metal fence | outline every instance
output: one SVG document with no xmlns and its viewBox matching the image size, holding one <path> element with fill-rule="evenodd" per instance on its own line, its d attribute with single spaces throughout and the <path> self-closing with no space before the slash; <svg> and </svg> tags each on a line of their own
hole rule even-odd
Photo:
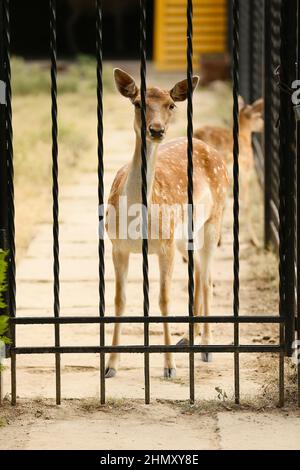
<svg viewBox="0 0 300 470">
<path fill-rule="evenodd" d="M 15 404 L 17 395 L 17 357 L 23 354 L 55 354 L 56 402 L 61 403 L 60 354 L 75 353 L 100 353 L 100 397 L 103 404 L 105 401 L 105 354 L 110 352 L 144 354 L 145 402 L 150 403 L 150 357 L 152 353 L 175 352 L 189 354 L 190 401 L 195 399 L 194 354 L 199 352 L 232 353 L 234 357 L 234 387 L 236 404 L 240 401 L 240 376 L 239 353 L 276 353 L 279 359 L 279 400 L 282 406 L 284 402 L 284 356 L 290 354 L 295 333 L 295 272 L 290 263 L 294 262 L 295 250 L 291 249 L 295 245 L 295 184 L 288 184 L 287 178 L 292 177 L 295 183 L 295 123 L 289 97 L 288 100 L 283 90 L 280 95 L 280 109 L 278 107 L 278 88 L 274 85 L 273 66 L 281 61 L 281 82 L 290 83 L 295 47 L 292 45 L 297 30 L 295 26 L 297 1 L 266 0 L 265 2 L 251 2 L 252 12 L 248 9 L 248 2 L 233 0 L 231 11 L 233 28 L 234 244 L 233 244 L 234 291 L 233 315 L 212 316 L 208 318 L 194 316 L 194 267 L 192 242 L 189 249 L 188 280 L 189 280 L 189 301 L 186 316 L 183 311 L 180 316 L 161 317 L 149 316 L 148 240 L 147 240 L 147 209 L 143 212 L 143 296 L 144 296 L 144 311 L 141 317 L 124 316 L 122 317 L 106 316 L 104 303 L 105 276 L 104 276 L 104 243 L 101 236 L 99 241 L 99 315 L 93 317 L 63 316 L 60 311 L 59 277 L 59 186 L 58 186 L 57 96 L 56 75 L 57 74 L 57 60 L 56 60 L 56 0 L 49 0 L 50 50 L 51 51 L 52 146 L 53 167 L 53 317 L 19 317 L 16 310 L 13 139 L 12 139 L 11 77 L 9 51 L 10 50 L 9 0 L 0 0 L 0 78 L 6 90 L 5 100 L 0 104 L 1 230 L 6 235 L 9 249 L 9 311 L 12 343 L 8 351 L 11 360 L 11 395 L 13 404 Z M 241 7 L 241 23 L 255 12 L 256 21 L 261 18 L 262 4 L 267 14 L 264 15 L 264 48 L 270 48 L 265 61 L 266 138 L 265 146 L 268 161 L 265 166 L 265 182 L 271 178 L 278 223 L 275 231 L 280 227 L 279 246 L 280 250 L 280 306 L 278 315 L 263 316 L 259 314 L 259 305 L 257 315 L 242 316 L 239 314 L 239 155 L 238 134 L 239 133 L 239 119 L 238 119 L 239 70 L 241 70 L 243 90 L 248 90 L 247 98 L 257 97 L 261 85 L 260 64 L 254 68 L 250 65 L 253 57 L 258 57 L 263 49 L 262 41 L 262 27 L 251 28 L 241 35 L 241 51 L 240 50 L 240 7 Z M 97 117 L 98 117 L 98 201 L 100 206 L 103 203 L 102 13 L 101 0 L 96 1 Z M 145 105 L 145 92 L 146 92 L 146 0 L 140 0 L 140 76 L 141 77 L 142 201 L 147 208 L 146 105 Z M 187 65 L 188 92 L 187 137 L 188 137 L 187 154 L 188 156 L 188 202 L 193 203 L 193 133 L 192 64 L 193 0 L 187 0 Z M 185 346 L 174 346 L 149 345 L 149 323 L 180 323 L 189 325 L 189 344 Z M 105 346 L 105 325 L 114 323 L 142 323 L 144 325 L 144 345 L 123 346 Z M 196 323 L 225 323 L 234 325 L 233 344 L 222 345 L 194 345 L 193 325 Z M 100 324 L 99 343 L 94 346 L 60 346 L 60 324 Z M 15 332 L 18 325 L 54 325 L 55 338 L 54 345 L 41 347 L 20 347 L 16 344 Z M 280 340 L 277 344 L 240 344 L 239 325 L 243 323 L 255 324 L 274 323 L 279 325 Z M 257 35 L 256 42 L 247 43 L 249 52 L 246 63 L 243 52 L 245 41 L 243 35 L 246 32 L 249 41 L 254 30 Z M 279 161 L 276 185 L 273 183 L 273 161 Z M 189 234 L 192 235 L 193 225 L 191 218 L 189 219 Z M 280 119 L 280 132 L 275 125 L 278 116 Z M 284 39 L 279 51 L 280 37 Z M 281 17 L 281 30 L 278 29 Z"/>
<path fill-rule="evenodd" d="M 251 0 L 241 3 L 241 94 L 249 103 L 263 95 L 265 106 L 265 124 L 264 139 L 254 135 L 253 144 L 255 151 L 257 172 L 264 192 L 265 224 L 265 246 L 272 244 L 279 253 L 280 271 L 280 287 L 285 305 L 282 309 L 291 311 L 291 317 L 295 315 L 296 293 L 296 196 L 297 192 L 296 179 L 296 160 L 298 149 L 296 142 L 296 123 L 292 105 L 292 83 L 298 76 L 297 68 L 299 43 L 298 36 L 298 1 L 287 2 L 280 0 Z"/>
<path fill-rule="evenodd" d="M 240 91 L 246 102 L 250 103 L 261 97 L 264 97 L 265 107 L 265 126 L 264 139 L 257 135 L 253 136 L 253 145 L 255 149 L 256 167 L 260 183 L 264 191 L 265 199 L 265 242 L 266 248 L 271 242 L 278 251 L 279 245 L 279 212 L 280 200 L 279 196 L 280 178 L 279 120 L 280 106 L 280 88 L 278 82 L 278 75 L 281 62 L 280 52 L 281 42 L 281 10 L 283 6 L 281 0 L 251 0 L 247 2 L 241 2 L 240 37 L 241 47 L 240 72 L 241 82 Z M 296 42 L 291 50 L 296 50 Z M 286 57 L 289 51 L 284 52 Z M 295 13 L 291 7 L 291 12 Z"/>
</svg>

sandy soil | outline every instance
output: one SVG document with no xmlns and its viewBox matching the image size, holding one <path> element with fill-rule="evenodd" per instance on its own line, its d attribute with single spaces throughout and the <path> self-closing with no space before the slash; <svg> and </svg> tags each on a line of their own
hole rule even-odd
<svg viewBox="0 0 300 470">
<path fill-rule="evenodd" d="M 63 404 L 58 408 L 54 403 L 55 390 L 54 359 L 51 355 L 18 357 L 18 371 L 17 382 L 18 405 L 12 408 L 6 400 L 1 408 L 0 449 L 123 449 L 134 448 L 163 449 L 300 448 L 300 414 L 291 406 L 283 410 L 277 410 L 277 390 L 278 358 L 241 355 L 241 385 L 242 405 L 239 409 L 233 403 L 233 357 L 229 354 L 214 354 L 214 362 L 206 364 L 196 354 L 196 405 L 189 406 L 188 355 L 177 354 L 177 378 L 171 381 L 162 379 L 163 357 L 158 354 L 151 355 L 151 406 L 144 405 L 143 356 L 123 354 L 117 378 L 106 381 L 107 405 L 99 406 L 99 355 L 62 355 L 62 386 Z M 60 195 L 61 241 L 61 315 L 97 315 L 97 178 L 89 163 L 72 184 L 62 186 Z M 52 273 L 51 222 L 42 218 L 34 231 L 35 235 L 18 265 L 18 316 L 52 315 Z M 241 242 L 241 314 L 272 314 L 277 312 L 277 297 L 276 262 L 273 255 L 249 246 L 242 225 Z M 105 186 L 107 194 L 116 170 L 129 159 L 133 148 L 132 113 L 130 104 L 115 95 L 105 101 Z M 222 246 L 217 250 L 214 272 L 214 314 L 232 314 L 232 199 L 226 211 Z M 208 122 L 222 123 L 228 109 L 228 89 L 218 84 L 195 95 L 195 119 L 197 123 Z M 127 315 L 142 315 L 141 256 L 132 256 L 129 273 Z M 92 325 L 61 326 L 61 345 L 86 345 L 99 344 L 99 327 Z M 187 266 L 177 257 L 172 290 L 173 315 L 187 314 Z M 54 340 L 53 328 L 48 326 L 20 326 L 17 330 L 17 345 L 52 345 Z M 241 325 L 241 342 L 245 344 L 263 343 L 274 344 L 278 339 L 278 327 L 267 325 Z M 110 243 L 106 242 L 106 314 L 113 314 L 114 281 Z M 158 276 L 156 259 L 150 257 L 150 296 L 151 314 L 158 314 Z M 122 344 L 143 344 L 143 328 L 138 325 L 125 325 L 123 331 Z M 233 340 L 233 327 L 229 325 L 213 326 L 214 344 L 231 344 Z M 185 106 L 181 105 L 169 137 L 183 134 L 185 127 Z M 262 218 L 261 197 L 257 184 L 253 181 L 254 212 L 260 227 Z M 162 344 L 161 326 L 153 324 L 151 331 L 151 344 Z M 172 331 L 175 344 L 186 329 L 183 325 L 173 325 Z M 89 155 L 96 154 L 96 136 L 91 138 Z M 6 390 L 9 394 L 9 369 L 4 376 Z M 106 342 L 110 342 L 112 327 L 106 326 Z M 172 84 L 176 77 L 168 77 L 168 85 Z"/>
</svg>

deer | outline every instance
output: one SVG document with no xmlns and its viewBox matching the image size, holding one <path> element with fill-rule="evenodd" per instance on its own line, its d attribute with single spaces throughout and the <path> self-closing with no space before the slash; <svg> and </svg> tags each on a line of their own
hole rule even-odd
<svg viewBox="0 0 300 470">
<path fill-rule="evenodd" d="M 159 306 L 162 316 L 167 317 L 170 311 L 171 286 L 175 252 L 177 248 L 182 256 L 187 254 L 188 246 L 188 239 L 186 231 L 178 231 L 181 236 L 175 236 L 177 228 L 187 223 L 181 213 L 171 218 L 168 236 L 164 236 L 163 231 L 159 229 L 157 238 L 152 236 L 152 228 L 160 225 L 162 213 L 158 211 L 151 211 L 153 207 L 167 207 L 176 204 L 181 207 L 187 203 L 187 138 L 181 137 L 163 143 L 177 102 L 186 101 L 188 92 L 188 84 L 185 78 L 168 90 L 152 86 L 146 88 L 146 137 L 148 225 L 148 255 L 157 255 L 160 274 Z M 193 166 L 194 204 L 200 204 L 203 209 L 195 225 L 194 237 L 202 241 L 194 251 L 194 268 L 195 282 L 194 315 L 210 316 L 212 289 L 212 262 L 215 249 L 220 236 L 222 217 L 229 182 L 226 165 L 218 151 L 197 139 L 193 139 Z M 129 208 L 133 204 L 141 204 L 141 100 L 140 91 L 133 77 L 123 70 L 116 68 L 113 73 L 116 87 L 122 96 L 130 100 L 134 108 L 135 146 L 131 162 L 119 169 L 112 184 L 107 205 L 115 210 L 106 210 L 105 227 L 112 244 L 112 254 L 115 276 L 115 316 L 122 316 L 126 305 L 126 285 L 130 253 L 142 253 L 142 239 L 132 239 L 120 235 L 120 231 L 111 229 L 116 223 L 113 217 L 120 207 L 120 198 L 127 198 Z M 163 377 L 171 379 L 176 376 L 176 367 L 173 354 L 167 351 L 164 355 L 164 364 Z M 110 378 L 116 375 L 119 363 L 119 354 L 111 352 L 106 366 L 105 377 Z M 113 347 L 119 345 L 121 323 L 115 323 L 112 340 Z M 172 345 L 172 340 L 169 325 L 166 321 L 163 325 L 165 346 Z M 205 323 L 203 327 L 202 344 L 209 344 L 211 340 L 210 325 Z M 194 92 L 198 84 L 199 77 L 193 76 L 192 87 Z M 177 344 L 184 345 L 189 344 L 188 336 L 184 336 Z M 211 354 L 202 353 L 202 361 L 211 361 Z M 200 334 L 199 324 L 195 323 L 194 330 L 196 335 Z M 128 223 L 131 219 L 127 213 Z"/>
<path fill-rule="evenodd" d="M 254 159 L 252 143 L 252 133 L 256 132 L 261 133 L 264 127 L 263 112 L 263 99 L 259 99 L 250 105 L 245 104 L 243 99 L 240 95 L 239 100 L 239 145 L 240 149 L 239 156 L 239 161 L 241 185 L 241 201 L 243 205 L 247 219 L 247 226 L 250 239 L 254 246 L 259 247 L 260 245 L 254 232 L 250 211 L 249 194 L 250 177 L 254 167 Z M 228 166 L 232 166 L 233 160 L 233 141 L 232 130 L 226 128 L 211 126 L 204 126 L 194 131 L 194 137 L 203 141 L 212 146 L 220 152 Z"/>
</svg>

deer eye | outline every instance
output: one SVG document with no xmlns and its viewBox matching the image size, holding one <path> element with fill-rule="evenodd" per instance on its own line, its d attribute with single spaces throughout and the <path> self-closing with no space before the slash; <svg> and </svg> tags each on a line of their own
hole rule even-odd
<svg viewBox="0 0 300 470">
<path fill-rule="evenodd" d="M 134 105 L 136 109 L 141 109 L 141 106 L 139 102 L 135 102 Z"/>
<path fill-rule="evenodd" d="M 174 105 L 173 103 L 169 105 L 169 109 L 172 110 L 175 108 L 175 103 Z"/>
</svg>

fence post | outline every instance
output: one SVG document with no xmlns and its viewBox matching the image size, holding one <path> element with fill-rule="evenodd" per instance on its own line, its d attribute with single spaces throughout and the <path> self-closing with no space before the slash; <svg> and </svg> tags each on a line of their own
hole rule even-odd
<svg viewBox="0 0 300 470">
<path fill-rule="evenodd" d="M 7 231 L 8 227 L 8 216 L 7 193 L 7 164 L 6 141 L 6 94 L 5 71 L 4 46 L 4 15 L 3 0 L 0 0 L 0 249 L 6 251 L 8 247 Z M 2 356 L 2 346 L 0 343 L 0 404 L 2 403 L 3 395 L 3 376 L 1 370 Z M 8 315 L 8 304 L 9 300 L 7 294 L 4 299 L 6 304 L 5 308 L 0 310 L 0 315 Z M 5 351 L 7 357 L 9 354 L 9 350 L 6 346 Z"/>
<path fill-rule="evenodd" d="M 265 248 L 268 248 L 271 242 L 271 205 L 270 207 L 271 199 L 272 176 L 271 165 L 271 150 L 272 122 L 270 113 L 271 107 L 271 95 L 272 81 L 275 77 L 272 77 L 272 61 L 270 52 L 272 44 L 271 43 L 271 21 L 270 17 L 271 5 L 271 0 L 265 0 L 264 17 L 264 124 L 264 186 L 264 242 Z"/>
<path fill-rule="evenodd" d="M 297 131 L 297 154 L 296 173 L 297 171 L 296 180 L 296 196 L 297 200 L 296 205 L 296 218 L 297 216 L 296 225 L 296 279 L 297 285 L 296 289 L 297 295 L 297 323 L 296 327 L 297 331 L 297 337 L 298 343 L 300 340 L 300 300 L 299 302 L 300 294 L 300 269 L 299 265 L 300 249 L 300 237 L 298 231 L 300 227 L 300 163 L 298 162 L 298 158 L 300 155 L 300 123 L 298 122 L 296 123 Z M 297 79 L 300 80 L 300 0 L 298 0 L 297 21 Z M 298 374 L 298 405 L 300 408 L 300 362 L 298 362 L 297 370 Z"/>
<path fill-rule="evenodd" d="M 286 86 L 290 87 L 296 76 L 297 46 L 297 0 L 282 0 L 281 19 L 281 49 L 280 54 L 281 58 L 280 79 L 281 84 L 280 101 L 280 212 L 280 285 L 280 314 L 285 318 L 285 351 L 288 356 L 292 355 L 292 345 L 295 335 L 295 267 L 296 245 L 296 134 L 295 117 L 290 94 L 286 90 Z"/>
<path fill-rule="evenodd" d="M 8 222 L 7 190 L 7 163 L 6 140 L 6 95 L 5 72 L 4 45 L 4 15 L 3 0 L 0 0 L 0 230 L 3 230 L 7 232 Z M 1 237 L 0 242 L 0 248 L 8 248 L 1 244 L 6 237 Z"/>
<path fill-rule="evenodd" d="M 0 249 L 4 250 L 8 250 L 8 210 L 7 187 L 7 157 L 6 134 L 6 94 L 5 71 L 4 46 L 4 19 L 3 0 L 0 0 Z"/>
<path fill-rule="evenodd" d="M 241 2 L 240 9 L 240 20 L 239 24 L 240 44 L 240 63 L 239 67 L 240 81 L 240 93 L 244 100 L 248 103 L 251 98 L 251 83 L 252 77 L 251 68 L 252 46 L 251 33 L 252 14 L 252 0 L 245 2 Z"/>
</svg>

